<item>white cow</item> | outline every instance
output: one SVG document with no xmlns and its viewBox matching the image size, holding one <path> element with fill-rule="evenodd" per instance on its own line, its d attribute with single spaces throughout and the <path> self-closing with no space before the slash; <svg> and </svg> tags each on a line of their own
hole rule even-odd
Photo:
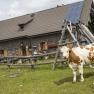
<svg viewBox="0 0 94 94">
<path fill-rule="evenodd" d="M 83 72 L 83 66 L 86 62 L 87 63 L 90 65 L 90 67 L 94 68 L 91 66 L 91 62 L 94 60 L 94 44 L 90 44 L 82 47 L 77 47 L 71 48 L 67 46 L 64 46 L 60 47 L 60 50 L 64 58 L 68 59 L 69 63 L 69 67 L 73 70 L 73 82 L 76 82 L 76 75 L 77 69 L 79 71 L 81 78 L 81 80 L 79 81 L 83 82 L 84 81 Z"/>
</svg>

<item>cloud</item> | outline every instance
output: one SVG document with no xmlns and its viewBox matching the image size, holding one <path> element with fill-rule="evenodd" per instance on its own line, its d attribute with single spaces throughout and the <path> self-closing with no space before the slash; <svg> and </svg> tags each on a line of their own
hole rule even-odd
<svg viewBox="0 0 94 94">
<path fill-rule="evenodd" d="M 66 5 L 67 4 L 74 3 L 75 2 L 84 1 L 82 0 L 62 0 L 62 3 Z"/>
<path fill-rule="evenodd" d="M 63 0 L 14 0 L 15 1 L 10 4 L 9 13 L 10 17 L 13 17 L 25 14 L 34 12 L 46 9 L 53 7 L 54 7 L 58 4 L 59 4 L 61 3 L 59 2 Z"/>
<path fill-rule="evenodd" d="M 2 11 L 0 11 L 0 15 L 2 15 Z"/>
<path fill-rule="evenodd" d="M 1 8 L 0 13 L 0 20 L 2 20 L 8 18 L 14 17 L 30 13 L 46 9 L 56 7 L 58 5 L 63 4 L 61 3 L 66 4 L 67 4 L 79 1 L 83 1 L 81 0 L 9 0 L 9 2 L 6 0 L 1 1 L 5 4 L 5 6 L 1 4 L 3 6 L 1 7 L 0 5 L 0 10 Z"/>
<path fill-rule="evenodd" d="M 20 0 L 15 0 L 11 5 L 10 3 L 9 15 L 12 17 L 18 16 L 23 14 L 24 13 L 25 13 L 24 9 L 22 8 L 22 4 L 18 1 Z"/>
<path fill-rule="evenodd" d="M 7 12 L 6 14 L 4 11 L 0 10 L 0 20 L 5 19 L 6 15 L 7 15 L 8 18 Z"/>
</svg>

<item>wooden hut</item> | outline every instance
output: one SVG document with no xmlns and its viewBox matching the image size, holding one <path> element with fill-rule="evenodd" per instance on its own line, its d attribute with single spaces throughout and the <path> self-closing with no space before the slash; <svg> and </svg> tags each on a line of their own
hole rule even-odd
<svg viewBox="0 0 94 94">
<path fill-rule="evenodd" d="M 63 24 L 64 24 L 63 21 L 65 19 L 71 20 L 72 23 L 77 23 L 80 21 L 86 25 L 88 26 L 89 25 L 90 27 L 91 20 L 90 22 L 91 18 L 90 16 L 92 5 L 91 7 L 92 3 L 93 5 L 92 0 L 87 0 L 83 1 L 71 4 L 65 5 L 64 5 L 50 9 L 45 10 L 30 14 L 25 15 L 18 17 L 13 18 L 1 21 L 0 22 L 0 56 L 15 55 L 30 55 L 33 53 L 35 45 L 39 52 L 46 51 L 48 52 L 54 50 L 57 48 L 57 44 L 60 38 Z"/>
</svg>

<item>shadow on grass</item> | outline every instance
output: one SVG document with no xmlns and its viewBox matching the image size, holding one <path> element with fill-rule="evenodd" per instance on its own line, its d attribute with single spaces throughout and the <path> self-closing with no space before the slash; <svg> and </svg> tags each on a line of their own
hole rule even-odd
<svg viewBox="0 0 94 94">
<path fill-rule="evenodd" d="M 72 77 L 66 77 L 68 78 L 61 79 L 57 81 L 55 81 L 53 82 L 57 85 L 65 84 L 64 83 L 68 82 L 72 82 L 72 78 L 74 77 L 70 76 Z M 94 76 L 94 72 L 88 72 L 90 73 L 85 73 L 84 76 L 85 79 L 90 77 Z M 79 76 L 78 74 L 77 79 L 81 77 Z"/>
</svg>

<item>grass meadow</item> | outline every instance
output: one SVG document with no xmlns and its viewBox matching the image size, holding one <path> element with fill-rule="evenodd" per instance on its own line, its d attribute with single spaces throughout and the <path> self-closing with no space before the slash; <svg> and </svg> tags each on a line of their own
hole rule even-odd
<svg viewBox="0 0 94 94">
<path fill-rule="evenodd" d="M 79 74 L 77 77 L 77 83 L 72 83 L 72 71 L 67 67 L 62 68 L 59 66 L 53 71 L 51 70 L 51 66 L 49 65 L 42 65 L 38 66 L 34 69 L 32 69 L 29 67 L 11 67 L 11 69 L 7 68 L 7 66 L 5 65 L 0 65 L 0 94 L 94 94 L 94 69 L 91 69 L 87 66 L 84 67 L 84 72 L 85 82 L 79 82 Z"/>
</svg>

